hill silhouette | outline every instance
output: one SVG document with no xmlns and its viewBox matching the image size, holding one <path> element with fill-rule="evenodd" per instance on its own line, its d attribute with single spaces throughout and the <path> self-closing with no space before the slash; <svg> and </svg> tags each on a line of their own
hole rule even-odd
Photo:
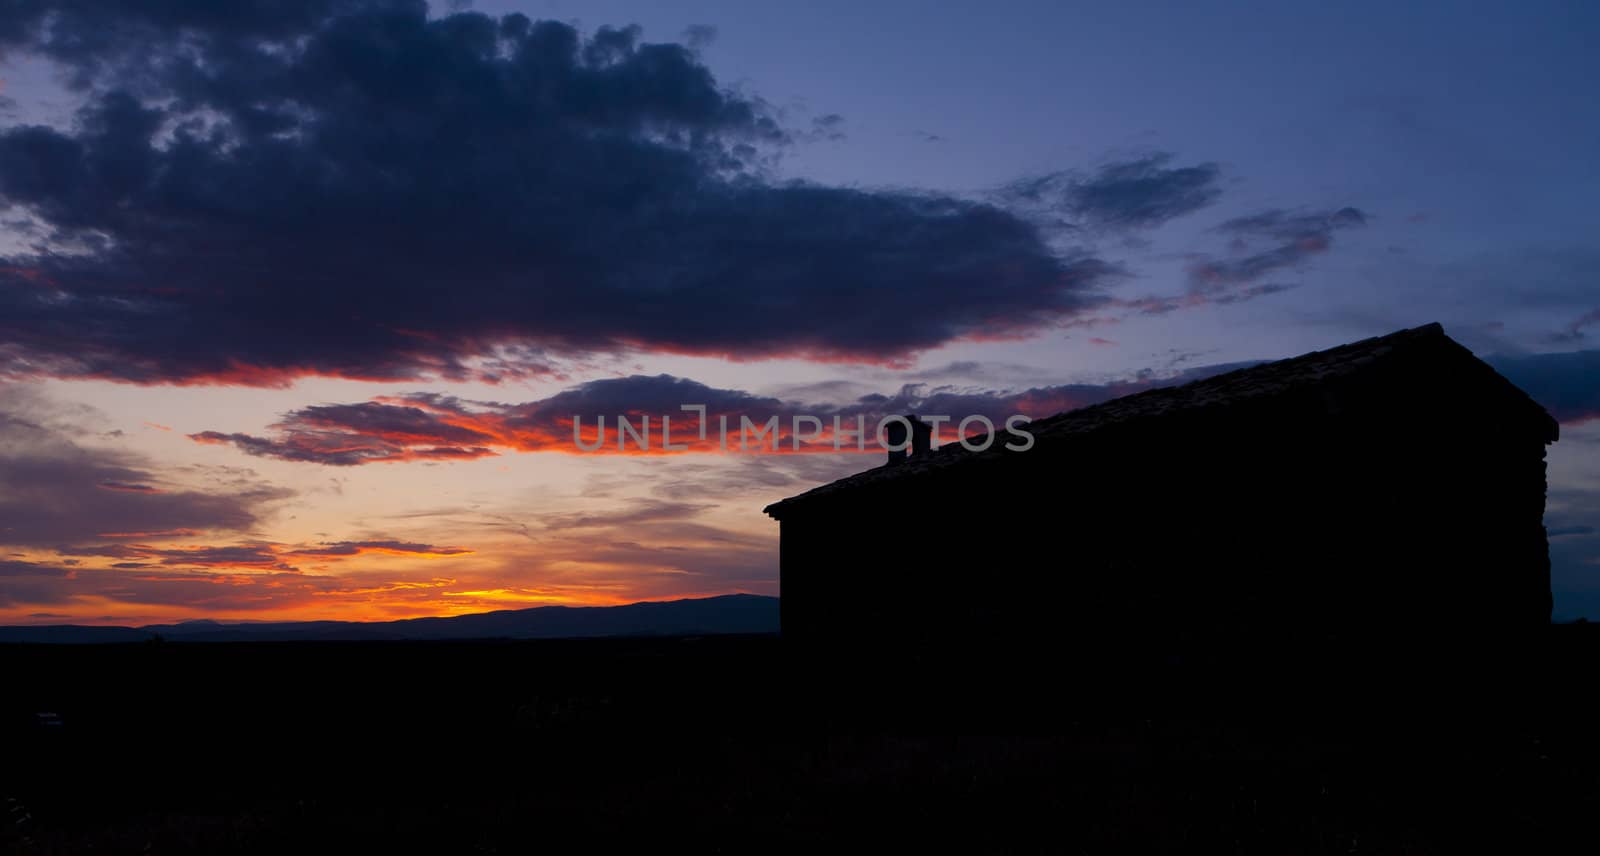
<svg viewBox="0 0 1600 856">
<path fill-rule="evenodd" d="M 449 617 L 434 617 L 375 622 L 319 621 L 227 624 L 208 620 L 136 627 L 64 625 L 0 627 L 0 643 L 61 643 L 68 644 L 138 642 L 154 639 L 195 642 L 258 641 L 356 641 L 585 638 L 635 636 L 680 636 L 777 633 L 779 626 L 778 598 L 745 594 L 601 607 L 543 606 Z"/>
</svg>

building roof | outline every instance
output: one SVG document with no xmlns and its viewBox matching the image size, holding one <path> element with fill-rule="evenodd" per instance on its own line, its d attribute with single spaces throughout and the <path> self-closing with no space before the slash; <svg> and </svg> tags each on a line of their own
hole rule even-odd
<svg viewBox="0 0 1600 856">
<path fill-rule="evenodd" d="M 1453 352 L 1480 366 L 1486 382 L 1497 386 L 1514 407 L 1524 408 L 1543 428 L 1548 443 L 1558 438 L 1558 424 L 1540 405 L 1445 334 L 1441 324 L 1433 323 L 1290 358 L 1259 364 L 1180 385 L 1152 389 L 1032 421 L 1027 425 L 1037 444 L 1054 443 L 1138 421 L 1222 407 L 1280 395 L 1349 376 L 1376 363 L 1425 350 Z M 776 518 L 797 505 L 885 481 L 897 480 L 955 465 L 967 465 L 1009 453 L 998 440 L 986 451 L 973 452 L 954 442 L 896 465 L 882 465 L 768 505 L 763 511 Z"/>
</svg>

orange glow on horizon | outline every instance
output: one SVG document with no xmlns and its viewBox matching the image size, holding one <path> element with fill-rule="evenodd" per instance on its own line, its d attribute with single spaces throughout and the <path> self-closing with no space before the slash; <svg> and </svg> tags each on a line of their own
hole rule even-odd
<svg viewBox="0 0 1600 856">
<path fill-rule="evenodd" d="M 536 589 L 500 588 L 442 590 L 457 584 L 452 578 L 428 581 L 315 593 L 304 599 L 277 605 L 265 594 L 250 608 L 217 608 L 202 598 L 181 605 L 131 602 L 101 595 L 82 595 L 51 610 L 18 606 L 0 609 L 0 624 L 21 625 L 143 626 L 206 620 L 233 623 L 320 621 L 380 622 L 416 618 L 449 617 L 546 606 L 603 607 L 753 592 L 740 588 L 640 597 L 611 594 L 543 591 Z M 253 584 L 247 579 L 257 574 L 217 574 L 203 583 L 222 592 Z M 389 598 L 397 592 L 433 592 L 430 597 L 402 600 Z M 143 574 L 131 578 L 145 581 L 175 578 Z"/>
</svg>

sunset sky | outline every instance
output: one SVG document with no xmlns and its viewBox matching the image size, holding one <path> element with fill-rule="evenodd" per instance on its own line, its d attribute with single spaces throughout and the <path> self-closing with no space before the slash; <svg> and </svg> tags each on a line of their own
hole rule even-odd
<svg viewBox="0 0 1600 856">
<path fill-rule="evenodd" d="M 714 415 L 864 417 L 907 412 L 1041 416 L 1110 397 L 1435 321 L 1541 401 L 1563 424 L 1550 454 L 1548 516 L 1557 617 L 1600 616 L 1600 116 L 1600 6 L 1585 2 L 1337 3 L 490 2 L 438 4 L 389 0 L 205 3 L 180 0 L 0 0 L 0 624 L 147 623 L 175 620 L 387 619 L 549 604 L 603 604 L 735 592 L 777 594 L 777 524 L 760 513 L 765 504 L 882 462 L 881 450 L 579 452 L 572 444 L 573 415 L 680 414 L 679 404 L 703 404 Z M 995 597 L 1018 596 L 1026 580 L 1002 580 Z"/>
</svg>

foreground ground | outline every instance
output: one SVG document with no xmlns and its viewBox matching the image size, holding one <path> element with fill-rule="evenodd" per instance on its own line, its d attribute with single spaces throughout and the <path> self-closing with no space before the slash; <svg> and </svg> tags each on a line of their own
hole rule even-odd
<svg viewBox="0 0 1600 856">
<path fill-rule="evenodd" d="M 774 637 L 509 643 L 141 644 L 115 646 L 11 646 L 0 650 L 5 675 L 4 845 L 16 853 L 523 852 L 687 843 L 701 851 L 736 853 L 864 844 L 899 848 L 932 844 L 974 852 L 1449 853 L 1466 849 L 1540 853 L 1581 847 L 1600 808 L 1600 742 L 1592 729 L 1600 635 L 1585 627 L 1557 627 L 1512 687 L 1397 687 L 1295 673 L 1220 680 L 1212 675 L 1083 677 L 1053 658 L 1049 669 L 877 665 L 850 674 L 799 668 Z"/>
</svg>

